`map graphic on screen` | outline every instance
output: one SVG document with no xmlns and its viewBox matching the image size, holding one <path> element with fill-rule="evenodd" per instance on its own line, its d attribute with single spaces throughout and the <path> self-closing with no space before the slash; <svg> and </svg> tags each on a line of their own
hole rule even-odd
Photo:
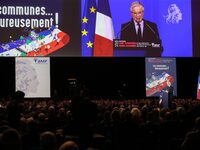
<svg viewBox="0 0 200 150">
<path fill-rule="evenodd" d="M 80 2 L 77 0 L 67 0 L 69 1 L 61 0 L 37 0 L 31 1 L 23 0 L 19 1 L 15 0 L 2 0 L 0 6 L 0 56 L 81 56 L 80 29 Z"/>
<path fill-rule="evenodd" d="M 153 72 L 149 78 L 147 76 L 146 81 L 146 96 L 151 96 L 156 93 L 161 91 L 162 90 L 167 87 L 167 81 L 169 81 L 172 85 L 174 82 L 174 77 L 165 72 L 160 73 L 162 74 L 155 75 L 155 72 Z"/>
<path fill-rule="evenodd" d="M 33 30 L 31 31 L 29 36 L 25 37 L 21 36 L 20 39 L 12 42 L 0 45 L 0 55 L 3 56 L 45 56 L 58 50 L 67 44 L 68 44 L 70 39 L 68 34 L 65 33 L 60 30 L 59 29 L 52 26 L 50 29 L 37 33 L 37 32 Z"/>
</svg>

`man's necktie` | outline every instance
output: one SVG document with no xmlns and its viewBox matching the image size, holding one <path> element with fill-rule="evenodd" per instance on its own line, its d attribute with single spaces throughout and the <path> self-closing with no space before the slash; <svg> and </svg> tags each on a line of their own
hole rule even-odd
<svg viewBox="0 0 200 150">
<path fill-rule="evenodd" d="M 140 39 L 141 41 L 142 37 L 141 28 L 140 23 L 137 23 L 138 27 L 138 33 L 137 31 L 138 39 Z"/>
</svg>

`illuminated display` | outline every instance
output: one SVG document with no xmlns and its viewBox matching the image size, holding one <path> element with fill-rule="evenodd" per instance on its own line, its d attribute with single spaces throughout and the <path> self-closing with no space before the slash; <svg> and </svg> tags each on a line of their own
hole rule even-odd
<svg viewBox="0 0 200 150">
<path fill-rule="evenodd" d="M 123 57 L 142 56 L 185 57 L 193 57 L 194 51 L 192 43 L 193 39 L 192 30 L 193 25 L 192 16 L 192 0 L 169 0 L 165 1 L 157 0 L 140 0 L 144 7 L 144 22 L 142 25 L 142 35 L 151 34 L 161 41 L 155 41 L 151 38 L 136 44 L 132 47 L 128 42 L 138 42 L 136 41 L 128 41 L 124 43 L 123 47 L 115 47 L 117 40 L 126 40 L 121 38 L 123 32 L 128 32 L 129 26 L 132 25 L 131 21 L 133 13 L 130 12 L 130 7 L 133 0 L 128 0 L 124 1 L 120 0 L 81 0 L 83 1 L 75 0 L 42 0 L 35 0 L 31 2 L 26 0 L 19 1 L 15 0 L 2 0 L 0 6 L 0 56 L 62 56 L 72 57 L 76 56 L 81 57 L 105 57 Z M 128 45 L 127 49 L 124 45 Z M 123 26 L 124 23 L 128 26 Z M 156 25 L 155 27 L 152 23 Z"/>
</svg>

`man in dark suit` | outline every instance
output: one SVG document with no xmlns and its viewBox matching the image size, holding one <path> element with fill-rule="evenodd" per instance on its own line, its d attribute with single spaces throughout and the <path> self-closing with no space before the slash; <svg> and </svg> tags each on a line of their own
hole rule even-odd
<svg viewBox="0 0 200 150">
<path fill-rule="evenodd" d="M 173 95 L 174 91 L 174 89 L 171 82 L 167 79 L 166 84 L 167 82 L 167 85 L 161 92 L 162 101 L 163 107 L 167 108 L 171 108 L 172 106 L 173 97 L 174 93 Z"/>
<path fill-rule="evenodd" d="M 166 88 L 168 95 L 168 107 L 171 108 L 172 106 L 173 97 L 174 93 L 173 95 L 174 91 L 174 89 L 171 83 L 172 82 L 167 81 L 167 86 L 168 84 L 167 90 Z"/>
<path fill-rule="evenodd" d="M 161 42 L 158 31 L 157 26 L 155 23 L 143 19 L 144 15 L 144 7 L 142 3 L 137 1 L 132 3 L 130 9 L 132 17 L 131 21 L 130 21 L 126 23 L 122 24 L 121 28 L 120 39 L 127 40 L 125 41 L 146 42 Z M 158 54 L 154 54 L 152 55 L 158 56 L 162 55 L 160 53 Z"/>
</svg>

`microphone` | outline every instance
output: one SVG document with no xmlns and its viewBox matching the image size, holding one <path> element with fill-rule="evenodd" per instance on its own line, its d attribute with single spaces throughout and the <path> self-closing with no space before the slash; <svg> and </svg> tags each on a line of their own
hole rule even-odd
<svg viewBox="0 0 200 150">
<path fill-rule="evenodd" d="M 132 22 L 131 20 L 130 22 L 121 29 L 117 34 L 116 39 L 119 39 L 119 34 L 127 28 Z"/>
<path fill-rule="evenodd" d="M 146 26 L 151 30 L 156 37 L 157 42 L 156 40 L 157 43 L 158 41 L 161 45 L 160 49 L 161 47 L 161 51 L 163 51 L 162 41 L 159 36 L 159 34 L 155 32 L 155 31 L 149 24 L 145 22 Z"/>
<path fill-rule="evenodd" d="M 155 31 L 148 23 L 145 22 L 146 26 L 154 33 L 152 34 L 155 34 L 157 39 L 160 40 L 159 35 L 158 37 L 158 33 L 157 35 Z"/>
</svg>

